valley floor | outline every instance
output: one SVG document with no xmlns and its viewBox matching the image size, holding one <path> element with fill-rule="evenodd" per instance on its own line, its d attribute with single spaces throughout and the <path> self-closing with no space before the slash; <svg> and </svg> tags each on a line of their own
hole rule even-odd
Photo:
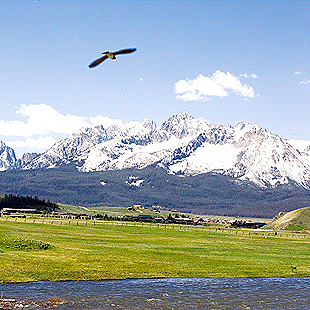
<svg viewBox="0 0 310 310">
<path fill-rule="evenodd" d="M 0 271 L 0 283 L 39 281 L 68 281 L 146 278 L 231 278 L 254 277 L 310 277 L 310 235 L 285 232 L 210 228 L 201 226 L 193 226 L 120 222 L 42 219 L 8 219 L 0 218 L 0 263 L 2 267 Z"/>
</svg>

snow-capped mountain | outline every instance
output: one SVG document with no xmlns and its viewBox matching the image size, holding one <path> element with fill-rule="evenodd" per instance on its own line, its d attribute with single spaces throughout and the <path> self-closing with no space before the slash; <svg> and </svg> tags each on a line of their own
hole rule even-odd
<svg viewBox="0 0 310 310">
<path fill-rule="evenodd" d="M 141 122 L 131 122 L 120 126 L 83 128 L 78 132 L 57 143 L 51 148 L 24 165 L 23 169 L 30 169 L 43 167 L 50 168 L 69 163 L 75 163 L 78 170 L 86 172 L 91 171 L 120 170 L 127 168 L 134 168 L 141 169 L 154 164 L 164 168 L 170 173 L 181 175 L 194 175 L 209 172 L 213 172 L 232 176 L 244 180 L 252 181 L 261 186 L 283 184 L 293 181 L 305 188 L 310 188 L 310 147 L 305 146 L 301 152 L 289 141 L 256 125 L 251 125 L 247 123 L 240 123 L 235 126 L 216 126 L 201 119 L 196 119 L 184 112 L 172 116 L 159 127 L 150 119 L 146 119 Z"/>
<path fill-rule="evenodd" d="M 32 162 L 33 159 L 40 155 L 41 154 L 35 153 L 24 153 L 22 157 L 15 162 L 14 167 L 18 169 L 23 167 L 27 165 Z"/>
<path fill-rule="evenodd" d="M 14 150 L 6 145 L 3 141 L 0 140 L 0 171 L 6 170 L 11 167 L 14 166 L 17 160 L 16 157 Z"/>
</svg>

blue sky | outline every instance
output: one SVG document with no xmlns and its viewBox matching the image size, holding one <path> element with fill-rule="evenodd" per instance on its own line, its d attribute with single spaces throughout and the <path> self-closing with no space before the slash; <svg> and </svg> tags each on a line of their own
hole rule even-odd
<svg viewBox="0 0 310 310">
<path fill-rule="evenodd" d="M 310 1 L 258 0 L 168 1 L 137 1 L 1 0 L 0 5 L 0 76 L 0 139 L 13 148 L 20 157 L 23 152 L 41 152 L 55 142 L 82 127 L 117 122 L 141 121 L 147 117 L 151 118 L 159 125 L 173 114 L 187 111 L 195 117 L 201 117 L 214 124 L 234 125 L 241 121 L 256 124 L 289 139 L 310 140 Z M 113 61 L 109 59 L 97 67 L 89 70 L 88 65 L 106 51 L 132 47 L 137 48 L 137 52 L 129 55 L 120 55 Z"/>
</svg>

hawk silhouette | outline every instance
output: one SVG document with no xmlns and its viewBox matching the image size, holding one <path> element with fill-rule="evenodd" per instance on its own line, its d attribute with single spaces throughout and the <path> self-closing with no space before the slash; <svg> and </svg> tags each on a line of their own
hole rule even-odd
<svg viewBox="0 0 310 310">
<path fill-rule="evenodd" d="M 104 56 L 101 57 L 92 62 L 89 66 L 89 68 L 92 68 L 97 66 L 104 61 L 109 58 L 112 59 L 116 59 L 116 55 L 127 54 L 135 52 L 138 49 L 134 48 L 129 48 L 131 49 L 125 49 L 114 52 L 108 52 L 110 51 L 104 52 L 103 51 Z"/>
</svg>

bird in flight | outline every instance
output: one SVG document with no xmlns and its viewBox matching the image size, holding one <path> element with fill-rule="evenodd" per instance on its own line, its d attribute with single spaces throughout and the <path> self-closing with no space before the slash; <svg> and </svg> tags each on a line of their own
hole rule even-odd
<svg viewBox="0 0 310 310">
<path fill-rule="evenodd" d="M 131 49 L 125 49 L 114 52 L 108 52 L 110 51 L 104 52 L 103 51 L 104 56 L 101 57 L 92 62 L 89 66 L 89 68 L 92 68 L 97 66 L 104 61 L 109 58 L 112 59 L 116 59 L 116 55 L 124 54 L 128 54 L 136 51 L 138 49 L 134 48 L 129 48 Z"/>
</svg>

